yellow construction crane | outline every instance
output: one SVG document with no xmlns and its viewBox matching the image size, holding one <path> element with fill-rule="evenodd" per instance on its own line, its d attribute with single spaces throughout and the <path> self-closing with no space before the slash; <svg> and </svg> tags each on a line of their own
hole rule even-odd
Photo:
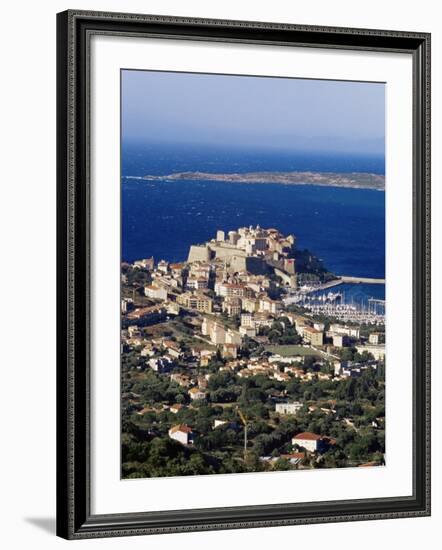
<svg viewBox="0 0 442 550">
<path fill-rule="evenodd" d="M 244 426 L 244 461 L 246 461 L 247 455 L 247 445 L 248 443 L 247 438 L 248 424 L 248 420 L 247 418 L 239 408 L 240 407 L 236 407 L 236 409 L 241 420 Z"/>
</svg>

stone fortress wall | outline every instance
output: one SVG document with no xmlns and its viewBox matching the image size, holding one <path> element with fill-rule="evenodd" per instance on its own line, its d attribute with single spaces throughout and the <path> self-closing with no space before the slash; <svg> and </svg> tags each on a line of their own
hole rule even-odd
<svg viewBox="0 0 442 550">
<path fill-rule="evenodd" d="M 284 280 L 284 284 L 296 289 L 296 276 L 295 261 L 287 256 L 287 250 L 295 247 L 296 239 L 294 235 L 283 236 L 275 229 L 263 229 L 258 226 L 254 227 L 250 226 L 226 233 L 222 230 L 217 230 L 215 238 L 203 244 L 190 246 L 187 263 L 200 262 L 208 262 L 216 259 L 224 262 L 226 271 L 230 273 L 247 272 L 257 275 L 264 275 L 273 271 Z"/>
</svg>

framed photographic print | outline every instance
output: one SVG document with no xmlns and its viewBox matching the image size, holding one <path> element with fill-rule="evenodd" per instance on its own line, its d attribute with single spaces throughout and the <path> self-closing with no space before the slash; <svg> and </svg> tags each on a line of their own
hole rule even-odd
<svg viewBox="0 0 442 550">
<path fill-rule="evenodd" d="M 57 534 L 68 539 L 422 516 L 430 514 L 430 276 L 430 35 L 419 33 L 109 13 L 69 11 L 58 14 L 58 170 L 58 412 Z"/>
</svg>

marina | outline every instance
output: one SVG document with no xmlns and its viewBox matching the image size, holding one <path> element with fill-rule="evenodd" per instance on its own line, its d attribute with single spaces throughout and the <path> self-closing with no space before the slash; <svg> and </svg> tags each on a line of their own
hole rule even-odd
<svg viewBox="0 0 442 550">
<path fill-rule="evenodd" d="M 349 293 L 344 290 L 328 290 L 346 284 L 357 285 L 358 283 L 369 284 L 383 284 L 385 279 L 363 279 L 355 277 L 339 277 L 338 279 L 319 285 L 304 285 L 284 299 L 285 306 L 296 305 L 305 309 L 314 315 L 322 315 L 335 318 L 341 321 L 369 324 L 385 324 L 385 300 L 363 294 L 359 296 L 354 292 Z"/>
</svg>

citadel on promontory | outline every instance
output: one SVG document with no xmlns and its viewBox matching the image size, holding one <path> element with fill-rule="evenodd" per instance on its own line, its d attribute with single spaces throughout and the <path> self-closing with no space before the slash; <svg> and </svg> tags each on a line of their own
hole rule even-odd
<svg viewBox="0 0 442 550">
<path fill-rule="evenodd" d="M 224 231 L 218 230 L 215 238 L 201 245 L 192 245 L 189 250 L 188 263 L 198 262 L 209 262 L 215 260 L 224 261 L 225 269 L 228 273 L 247 272 L 257 275 L 267 274 L 273 272 L 282 279 L 286 286 L 295 289 L 297 285 L 294 254 L 296 239 L 294 235 L 283 236 L 276 228 L 263 229 L 258 225 L 254 227 L 242 227 L 237 230 L 229 231 L 227 235 Z"/>
</svg>

